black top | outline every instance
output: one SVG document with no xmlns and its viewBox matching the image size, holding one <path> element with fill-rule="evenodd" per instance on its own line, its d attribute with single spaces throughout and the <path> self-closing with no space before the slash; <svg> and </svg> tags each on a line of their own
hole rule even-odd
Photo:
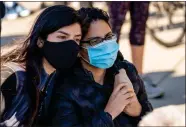
<svg viewBox="0 0 186 127">
<path fill-rule="evenodd" d="M 69 75 L 64 76 L 63 75 L 64 79 L 59 86 L 63 86 L 56 90 L 51 103 L 52 104 L 50 110 L 52 111 L 50 116 L 51 116 L 50 120 L 52 120 L 52 126 L 71 127 L 117 127 L 136 126 L 140 120 L 142 116 L 146 114 L 147 112 L 152 111 L 152 107 L 149 101 L 148 101 L 146 92 L 142 81 L 138 75 L 136 70 L 134 66 L 130 63 L 126 61 L 118 62 L 117 65 L 121 67 L 118 68 L 125 68 L 127 74 L 133 85 L 134 89 L 139 101 L 142 106 L 142 111 L 139 117 L 131 117 L 124 113 L 122 113 L 112 121 L 111 116 L 107 113 L 104 112 L 104 109 L 112 92 L 113 88 L 114 80 L 114 72 L 112 68 L 108 69 L 106 73 L 105 80 L 103 86 L 95 82 L 92 73 L 82 68 L 80 64 L 75 67 L 74 73 Z"/>
</svg>

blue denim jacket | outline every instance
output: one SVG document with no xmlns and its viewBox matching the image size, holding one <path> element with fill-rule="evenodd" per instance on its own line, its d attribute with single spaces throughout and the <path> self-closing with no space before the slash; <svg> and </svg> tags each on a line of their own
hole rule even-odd
<svg viewBox="0 0 186 127">
<path fill-rule="evenodd" d="M 26 76 L 25 68 L 15 63 L 11 62 L 6 64 L 1 67 L 1 92 L 0 90 L 1 98 L 1 109 L 0 116 L 1 114 L 0 121 L 0 126 L 23 126 L 23 121 L 25 121 L 28 117 L 28 111 L 30 103 L 30 99 L 27 93 L 28 92 L 24 90 L 24 83 Z M 37 86 L 40 92 L 43 88 L 44 88 L 49 77 L 49 76 L 45 71 L 44 69 L 43 69 L 40 75 L 40 80 L 41 78 L 39 85 Z M 50 89 L 52 89 L 53 84 L 53 80 L 55 76 L 53 75 L 48 83 L 50 84 Z M 10 79 L 13 74 L 15 77 L 15 81 L 12 83 L 7 84 L 8 80 L 12 80 Z M 47 95 L 46 97 L 48 101 L 42 102 L 48 104 L 50 99 L 50 95 Z M 40 107 L 38 107 L 39 109 L 40 111 Z M 47 107 L 46 104 L 45 107 Z"/>
</svg>

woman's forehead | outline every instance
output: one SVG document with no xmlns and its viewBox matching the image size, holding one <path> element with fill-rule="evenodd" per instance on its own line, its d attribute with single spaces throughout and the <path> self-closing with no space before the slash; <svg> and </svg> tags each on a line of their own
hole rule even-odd
<svg viewBox="0 0 186 127">
<path fill-rule="evenodd" d="M 68 26 L 61 27 L 61 28 L 57 30 L 57 32 L 62 33 L 64 32 L 68 34 L 74 34 L 81 35 L 81 27 L 79 23 L 76 23 L 72 24 Z"/>
<path fill-rule="evenodd" d="M 111 32 L 111 29 L 109 25 L 103 20 L 98 20 L 94 21 L 91 23 L 89 28 L 88 31 L 86 38 L 93 37 L 100 37 L 104 38 L 107 33 Z"/>
</svg>

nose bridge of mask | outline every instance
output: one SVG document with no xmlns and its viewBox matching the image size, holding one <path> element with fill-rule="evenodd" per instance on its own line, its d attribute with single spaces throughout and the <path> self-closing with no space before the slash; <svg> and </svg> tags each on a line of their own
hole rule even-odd
<svg viewBox="0 0 186 127">
<path fill-rule="evenodd" d="M 116 42 L 117 44 L 116 39 L 111 39 L 109 40 L 105 40 L 102 42 L 94 46 L 89 46 L 92 48 L 96 48 L 103 45 L 108 45 L 106 44 Z"/>
<path fill-rule="evenodd" d="M 100 42 L 100 43 L 93 46 L 87 46 L 89 47 L 80 46 L 83 48 L 88 50 L 90 48 L 96 48 L 102 45 L 104 45 L 108 43 L 114 42 L 118 43 L 116 41 L 116 39 L 113 39 L 109 40 L 105 40 L 102 42 Z"/>
<path fill-rule="evenodd" d="M 116 41 L 107 41 L 109 42 L 105 42 L 98 45 L 100 46 L 92 47 L 88 47 L 88 53 L 90 56 L 88 57 L 97 57 L 103 55 L 111 55 L 115 52 L 113 51 L 117 51 L 119 48 L 119 46 Z M 95 53 L 90 53 L 93 52 Z"/>
</svg>

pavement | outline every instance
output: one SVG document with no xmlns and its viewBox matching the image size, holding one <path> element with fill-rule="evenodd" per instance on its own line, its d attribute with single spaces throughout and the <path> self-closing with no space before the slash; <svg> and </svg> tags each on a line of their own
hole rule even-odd
<svg viewBox="0 0 186 127">
<path fill-rule="evenodd" d="M 153 82 L 158 84 L 161 88 L 163 88 L 165 92 L 165 96 L 163 98 L 155 99 L 149 99 L 152 104 L 154 108 L 156 108 L 168 105 L 176 105 L 185 104 L 185 46 L 184 44 L 171 48 L 166 48 L 160 45 L 152 39 L 148 32 L 147 31 L 146 38 L 145 46 L 144 67 L 144 73 L 150 77 L 153 81 Z M 3 20 L 2 23 L 2 31 L 1 46 L 10 42 L 14 40 L 18 40 L 24 36 L 28 34 L 30 28 L 39 12 L 37 12 L 28 17 L 22 18 L 21 18 L 14 20 Z M 126 59 L 132 62 L 131 59 L 131 52 L 128 38 L 128 34 L 130 26 L 130 22 L 126 22 L 123 26 L 122 28 L 122 32 L 124 36 L 121 38 L 120 49 Z M 173 32 L 169 34 L 168 38 L 170 38 L 174 37 L 175 32 Z"/>
</svg>

